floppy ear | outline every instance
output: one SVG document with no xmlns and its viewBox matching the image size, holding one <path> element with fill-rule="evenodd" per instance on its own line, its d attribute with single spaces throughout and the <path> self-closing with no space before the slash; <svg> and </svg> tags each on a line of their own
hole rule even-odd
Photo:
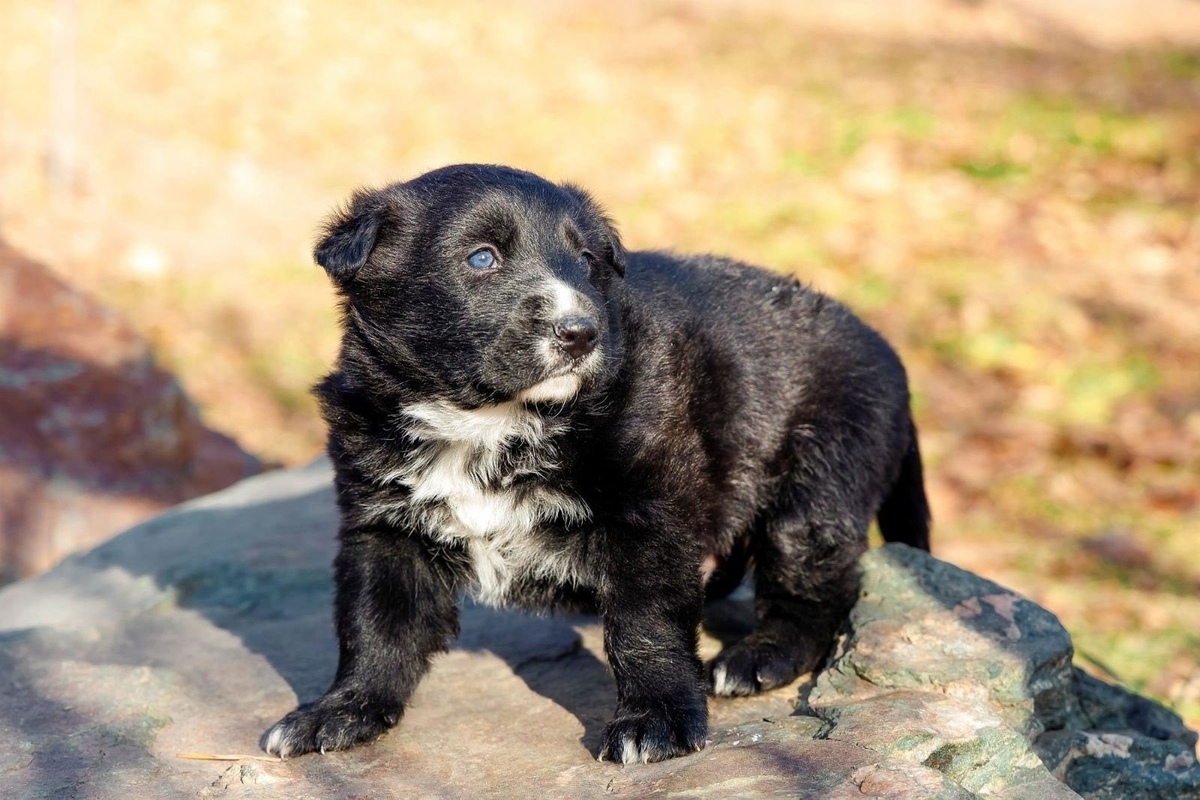
<svg viewBox="0 0 1200 800">
<path fill-rule="evenodd" d="M 626 274 L 626 251 L 611 220 L 604 216 L 606 232 L 606 258 L 616 273 L 623 279 Z"/>
<path fill-rule="evenodd" d="M 359 191 L 354 194 L 346 208 L 334 214 L 326 223 L 323 236 L 316 246 L 314 252 L 314 260 L 324 268 L 335 282 L 342 284 L 349 282 L 366 261 L 375 244 L 384 210 L 383 203 L 378 193 Z"/>
<path fill-rule="evenodd" d="M 584 213 L 588 217 L 589 229 L 588 234 L 597 236 L 602 242 L 602 256 L 618 276 L 624 278 L 626 273 L 626 251 L 620 239 L 614 223 L 596 201 L 582 188 L 569 183 L 562 186 L 564 190 L 578 201 Z"/>
</svg>

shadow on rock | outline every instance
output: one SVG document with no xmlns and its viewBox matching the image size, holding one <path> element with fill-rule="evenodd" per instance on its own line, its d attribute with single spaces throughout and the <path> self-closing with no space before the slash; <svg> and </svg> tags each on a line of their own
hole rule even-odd
<svg viewBox="0 0 1200 800">
<path fill-rule="evenodd" d="M 125 532 L 87 554 L 68 560 L 56 571 L 10 591 L 25 591 L 29 597 L 6 605 L 17 613 L 0 614 L 0 630 L 46 625 L 103 628 L 138 615 L 160 613 L 172 607 L 193 610 L 218 627 L 236 636 L 247 649 L 262 656 L 304 703 L 320 696 L 331 683 L 337 664 L 337 645 L 332 624 L 332 561 L 335 553 L 337 521 L 328 468 L 320 461 L 304 469 L 251 480 L 218 495 L 184 505 Z M 603 727 L 612 712 L 615 689 L 606 665 L 583 645 L 575 627 L 596 623 L 593 617 L 539 617 L 481 606 L 467 601 L 461 617 L 461 634 L 451 649 L 499 656 L 532 690 L 573 714 L 585 729 L 580 743 L 595 756 Z M 144 665 L 148 654 L 137 649 L 105 648 L 104 660 Z M 279 707 L 280 716 L 291 708 Z"/>
<path fill-rule="evenodd" d="M 73 692 L 58 696 L 43 689 L 48 686 L 85 686 L 102 667 L 71 662 L 75 643 L 50 631 L 19 631 L 0 634 L 0 730 L 5 746 L 0 746 L 0 787 L 22 785 L 27 790 L 19 796 L 32 799 L 75 796 L 102 763 L 105 769 L 121 773 L 152 772 L 157 766 L 148 748 L 158 730 L 172 720 L 139 710 L 97 715 L 92 708 L 77 708 Z M 60 664 L 52 676 L 28 666 L 40 661 Z"/>
<path fill-rule="evenodd" d="M 489 652 L 504 660 L 513 671 L 535 693 L 555 703 L 575 716 L 585 730 L 579 742 L 594 756 L 598 756 L 604 726 L 612 715 L 615 701 L 615 684 L 606 664 L 584 646 L 578 629 L 599 623 L 595 617 L 582 615 L 537 617 L 510 611 L 493 609 L 468 601 L 462 614 L 462 630 L 454 649 Z"/>
</svg>

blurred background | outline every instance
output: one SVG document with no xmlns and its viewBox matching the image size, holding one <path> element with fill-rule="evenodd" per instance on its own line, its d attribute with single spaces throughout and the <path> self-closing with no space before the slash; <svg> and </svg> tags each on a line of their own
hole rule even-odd
<svg viewBox="0 0 1200 800">
<path fill-rule="evenodd" d="M 935 515 L 935 554 L 1015 588 L 1056 612 L 1075 636 L 1081 666 L 1163 700 L 1200 725 L 1200 32 L 1200 3 L 1189 0 L 864 0 L 808 4 L 748 0 L 440 2 L 0 0 L 0 523 L 8 576 L 27 574 L 149 512 L 269 466 L 302 464 L 320 453 L 323 431 L 308 389 L 331 363 L 337 336 L 332 294 L 309 254 L 319 221 L 356 186 L 386 184 L 453 161 L 501 162 L 588 186 L 618 221 L 628 247 L 723 252 L 794 275 L 847 302 L 894 343 L 910 369 Z"/>
</svg>

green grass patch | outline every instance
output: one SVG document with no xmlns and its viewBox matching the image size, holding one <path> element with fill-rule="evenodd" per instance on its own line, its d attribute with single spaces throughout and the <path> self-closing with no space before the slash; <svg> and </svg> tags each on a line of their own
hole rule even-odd
<svg viewBox="0 0 1200 800">
<path fill-rule="evenodd" d="M 884 275 L 876 273 L 872 273 L 863 276 L 852 284 L 847 291 L 843 293 L 843 299 L 848 305 L 861 311 L 871 311 L 882 307 L 893 301 L 897 294 L 897 288 L 894 282 Z"/>
<path fill-rule="evenodd" d="M 917 141 L 927 141 L 934 138 L 938 128 L 936 116 L 927 109 L 909 106 L 902 106 L 884 116 L 885 126 L 906 138 Z"/>
<path fill-rule="evenodd" d="M 1117 675 L 1125 685 L 1140 693 L 1149 692 L 1150 686 L 1159 676 L 1161 665 L 1169 663 L 1177 656 L 1185 653 L 1200 658 L 1200 635 L 1182 628 L 1175 628 L 1147 633 L 1132 631 L 1116 634 L 1086 626 L 1073 625 L 1070 632 L 1080 652 L 1093 654 Z"/>
<path fill-rule="evenodd" d="M 1071 363 L 1056 370 L 1051 379 L 1063 390 L 1065 401 L 1059 415 L 1062 421 L 1070 424 L 1103 425 L 1111 421 L 1114 410 L 1121 401 L 1133 395 L 1153 391 L 1160 383 L 1159 370 L 1152 360 L 1141 354 L 1135 354 L 1116 364 L 1097 360 L 1084 360 Z"/>
<path fill-rule="evenodd" d="M 1171 76 L 1179 79 L 1200 81 L 1200 50 L 1168 50 L 1161 55 L 1162 62 Z"/>
<path fill-rule="evenodd" d="M 990 326 L 982 330 L 976 331 L 956 330 L 949 334 L 941 336 L 932 343 L 935 351 L 947 359 L 968 367 L 981 370 L 996 370 L 1005 369 L 1023 372 L 1032 372 L 1042 369 L 1045 364 L 1045 354 L 1041 349 L 1018 335 L 1016 331 L 1006 326 Z"/>
<path fill-rule="evenodd" d="M 1012 180 L 1025 177 L 1029 172 L 1028 168 L 1014 163 L 1002 160 L 974 160 L 957 163 L 956 168 L 962 173 L 976 180 L 990 182 Z"/>
<path fill-rule="evenodd" d="M 782 170 L 808 177 L 821 177 L 826 175 L 830 172 L 828 160 L 815 153 L 803 151 L 792 151 L 785 154 L 781 160 L 780 166 Z"/>
</svg>

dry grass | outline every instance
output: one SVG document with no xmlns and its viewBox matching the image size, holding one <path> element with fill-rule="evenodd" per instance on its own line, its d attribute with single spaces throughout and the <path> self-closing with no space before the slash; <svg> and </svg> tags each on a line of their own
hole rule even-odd
<svg viewBox="0 0 1200 800">
<path fill-rule="evenodd" d="M 840 4 L 837 17 L 718 2 L 484 4 L 145 2 L 97 0 L 80 4 L 78 31 L 77 178 L 70 190 L 52 192 L 46 178 L 52 5 L 7 3 L 0 10 L 0 220 L 5 236 L 126 312 L 184 381 L 210 421 L 265 457 L 296 464 L 320 450 L 321 429 L 306 389 L 332 357 L 336 333 L 330 293 L 306 254 L 318 219 L 356 185 L 384 183 L 456 160 L 509 163 L 590 186 L 619 220 L 630 246 L 719 251 L 789 271 L 848 301 L 892 339 L 910 364 L 930 467 L 941 555 L 1021 590 L 1057 611 L 1091 657 L 1200 722 L 1200 560 L 1200 114 L 1200 69 L 1195 4 L 1105 2 L 1113 11 L 1134 8 L 1144 26 L 1075 28 L 1051 11 L 1032 17 L 1016 2 L 950 3 Z M 1118 29 L 1127 37 L 1169 31 L 1172 45 L 1114 46 Z"/>
</svg>

